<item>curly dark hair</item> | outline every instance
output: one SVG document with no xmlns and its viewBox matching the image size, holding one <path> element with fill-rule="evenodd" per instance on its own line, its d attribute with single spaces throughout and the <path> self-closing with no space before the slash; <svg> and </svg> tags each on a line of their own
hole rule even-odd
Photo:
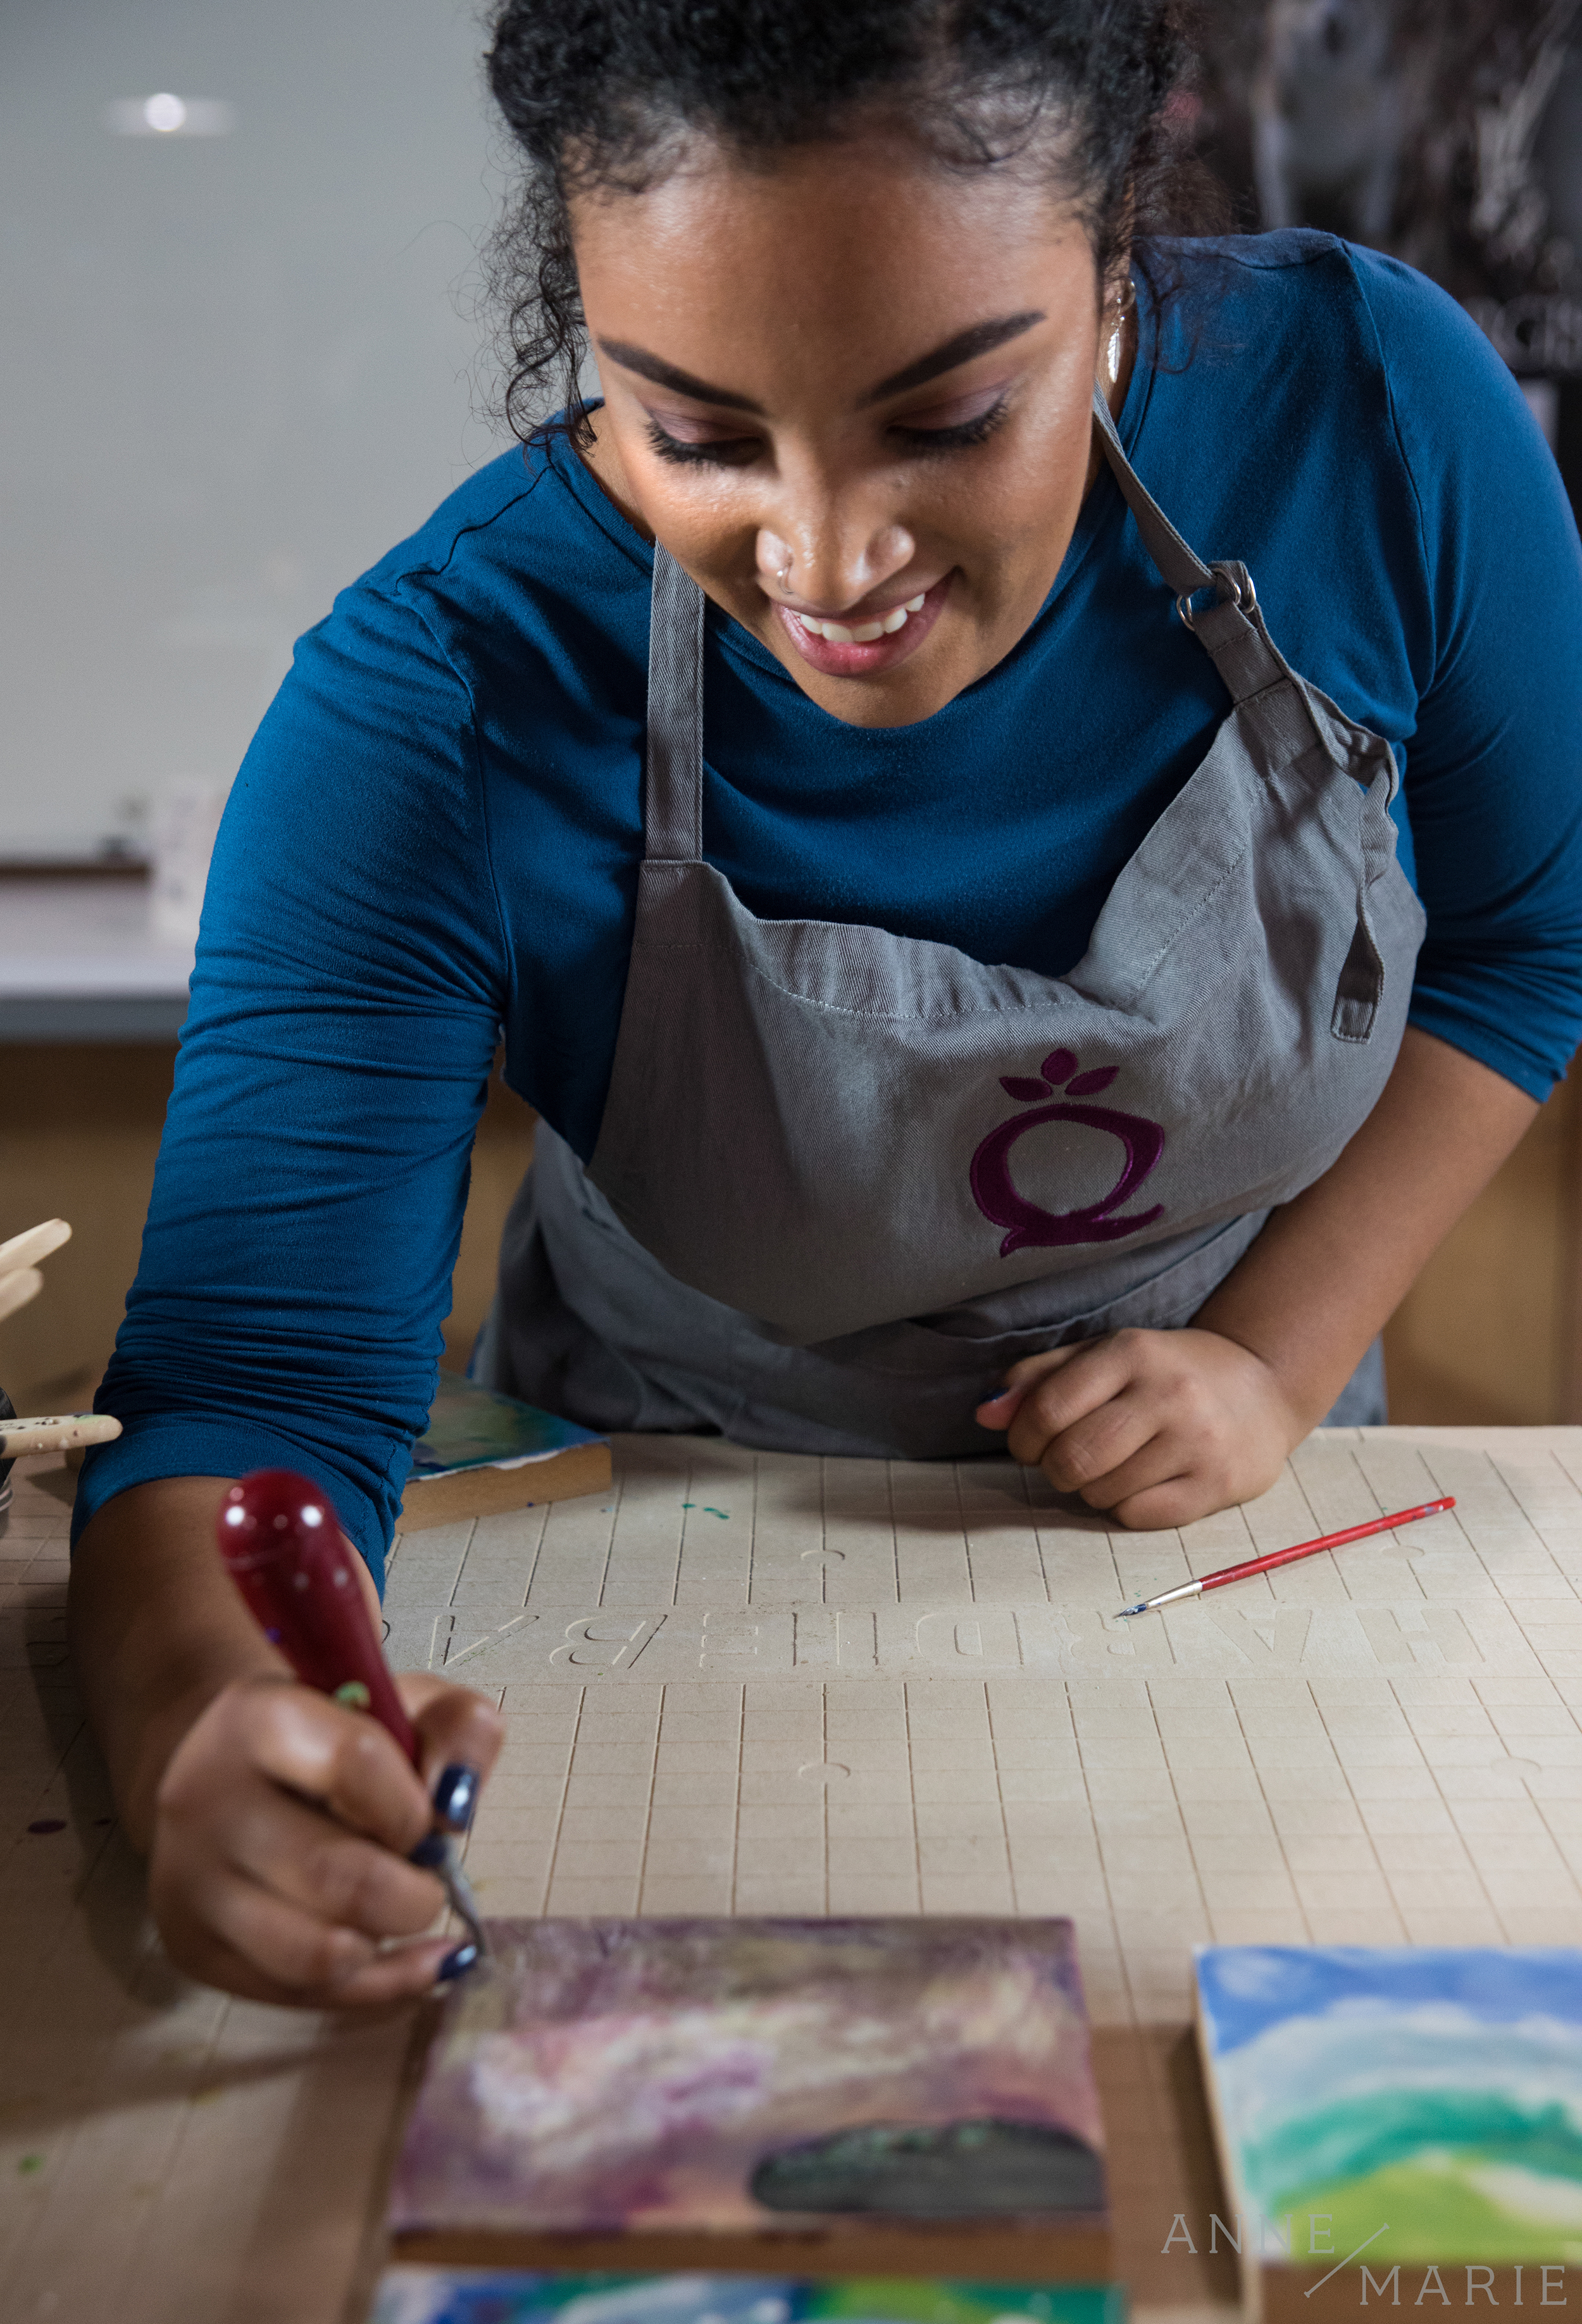
<svg viewBox="0 0 1582 2324">
<path fill-rule="evenodd" d="M 1112 276 L 1136 235 L 1219 231 L 1228 221 L 1223 194 L 1189 150 L 1194 106 L 1185 89 L 1193 61 L 1183 0 L 501 0 L 490 21 L 489 84 L 523 157 L 524 185 L 491 245 L 488 279 L 505 323 L 504 417 L 525 442 L 542 433 L 546 389 L 565 409 L 555 427 L 584 444 L 591 437 L 577 376 L 587 345 L 570 228 L 569 202 L 580 189 L 642 190 L 675 166 L 689 137 L 709 136 L 750 164 L 787 147 L 838 138 L 876 115 L 900 121 L 946 168 L 1035 165 L 1077 210 L 1092 244 L 1100 286 Z"/>
</svg>

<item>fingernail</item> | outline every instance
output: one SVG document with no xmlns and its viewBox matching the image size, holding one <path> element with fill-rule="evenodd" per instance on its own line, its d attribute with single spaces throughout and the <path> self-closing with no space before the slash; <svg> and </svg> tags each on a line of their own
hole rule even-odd
<svg viewBox="0 0 1582 2324">
<path fill-rule="evenodd" d="M 440 1870 L 446 1863 L 448 1854 L 448 1840 L 443 1832 L 432 1831 L 423 1838 L 409 1853 L 408 1860 L 420 1868 Z"/>
<path fill-rule="evenodd" d="M 474 1966 L 478 1958 L 478 1948 L 474 1943 L 469 1942 L 455 1949 L 442 1960 L 436 1973 L 437 1983 L 448 1983 L 459 1978 Z"/>
<path fill-rule="evenodd" d="M 478 1769 L 465 1763 L 455 1763 L 445 1766 L 437 1779 L 433 1796 L 435 1812 L 437 1819 L 455 1831 L 465 1831 L 470 1825 L 476 1807 L 480 1781 Z"/>
</svg>

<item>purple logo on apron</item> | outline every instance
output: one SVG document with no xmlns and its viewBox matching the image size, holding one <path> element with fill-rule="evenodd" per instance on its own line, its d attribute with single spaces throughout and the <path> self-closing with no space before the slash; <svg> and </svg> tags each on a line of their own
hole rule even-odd
<svg viewBox="0 0 1582 2324">
<path fill-rule="evenodd" d="M 1162 1214 L 1163 1204 L 1123 1219 L 1110 1215 L 1146 1178 L 1159 1160 L 1165 1142 L 1163 1128 L 1141 1117 L 1106 1107 L 1080 1102 L 1036 1103 L 1062 1085 L 1078 1100 L 1100 1093 L 1116 1079 L 1118 1067 L 1103 1067 L 1078 1074 L 1076 1056 L 1061 1047 L 1044 1059 L 1040 1079 L 1001 1077 L 1007 1093 L 1034 1109 L 1009 1119 L 986 1136 L 971 1159 L 970 1185 L 978 1207 L 992 1223 L 1009 1229 L 999 1247 L 1003 1258 L 1024 1247 L 1048 1247 L 1118 1240 L 1146 1226 Z M 1054 1214 L 1023 1198 L 1012 1182 L 1008 1163 L 1012 1147 L 1030 1130 L 1052 1120 L 1072 1120 L 1118 1138 L 1125 1150 L 1125 1167 L 1113 1187 L 1099 1202 Z"/>
</svg>

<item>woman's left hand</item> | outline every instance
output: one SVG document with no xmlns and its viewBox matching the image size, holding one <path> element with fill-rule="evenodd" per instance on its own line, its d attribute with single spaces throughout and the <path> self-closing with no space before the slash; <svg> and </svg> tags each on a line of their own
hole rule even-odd
<svg viewBox="0 0 1582 2324">
<path fill-rule="evenodd" d="M 1138 1530 L 1173 1528 L 1265 1492 L 1274 1483 L 1287 1455 L 1312 1424 L 1294 1409 L 1273 1368 L 1239 1343 L 1210 1330 L 1188 1328 L 1160 1331 L 1132 1329 L 1026 1358 L 1008 1372 L 1005 1390 L 976 1408 L 980 1425 L 1007 1432 L 1007 1449 L 1014 1460 L 1040 1468 L 1052 1484 Z"/>
</svg>

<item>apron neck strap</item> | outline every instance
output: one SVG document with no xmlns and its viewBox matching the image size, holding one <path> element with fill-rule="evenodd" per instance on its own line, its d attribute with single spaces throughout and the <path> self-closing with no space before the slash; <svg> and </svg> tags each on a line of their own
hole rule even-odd
<svg viewBox="0 0 1582 2324">
<path fill-rule="evenodd" d="M 704 593 L 663 547 L 655 542 L 648 660 L 645 803 L 645 859 L 696 862 L 702 854 L 703 711 L 703 658 L 705 609 Z"/>
<path fill-rule="evenodd" d="M 1207 566 L 1189 546 L 1138 479 L 1126 456 L 1105 397 L 1096 384 L 1093 398 L 1093 415 L 1103 453 L 1136 521 L 1144 544 L 1165 584 L 1174 592 L 1179 616 L 1209 655 L 1235 702 L 1240 703 L 1292 675 L 1268 635 L 1246 566 L 1219 559 Z M 1193 612 L 1191 597 L 1207 587 L 1216 590 L 1216 602 L 1205 611 Z"/>
<path fill-rule="evenodd" d="M 1099 432 L 1100 445 L 1120 490 L 1135 519 L 1143 542 L 1164 582 L 1179 597 L 1216 585 L 1216 574 L 1199 558 L 1143 485 L 1127 458 L 1106 398 L 1096 384 L 1093 398 L 1093 415 Z"/>
</svg>

